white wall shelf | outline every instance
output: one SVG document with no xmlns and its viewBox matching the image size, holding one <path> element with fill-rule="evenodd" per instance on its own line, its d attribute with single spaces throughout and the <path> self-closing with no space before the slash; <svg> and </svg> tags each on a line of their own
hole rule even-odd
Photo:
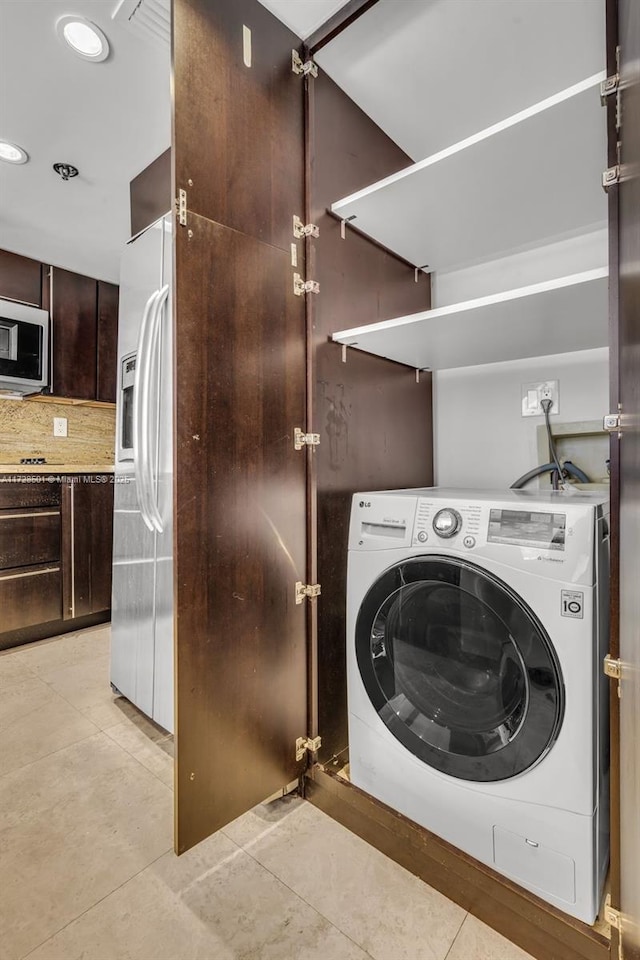
<svg viewBox="0 0 640 960">
<path fill-rule="evenodd" d="M 605 226 L 607 214 L 606 196 L 601 186 L 601 175 L 606 163 L 605 113 L 599 100 L 599 84 L 605 73 L 598 73 L 488 128 L 397 173 L 334 203 L 331 210 L 342 219 L 353 218 L 353 226 L 415 265 L 428 265 L 430 271 L 446 270 L 491 259 Z"/>
<path fill-rule="evenodd" d="M 606 346 L 608 342 L 608 269 L 603 267 L 411 315 L 337 332 L 333 336 L 334 341 L 417 368 L 444 369 L 591 349 Z"/>
</svg>

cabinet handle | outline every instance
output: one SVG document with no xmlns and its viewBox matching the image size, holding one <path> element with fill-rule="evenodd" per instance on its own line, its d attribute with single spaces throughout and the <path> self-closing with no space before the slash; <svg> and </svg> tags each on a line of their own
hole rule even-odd
<svg viewBox="0 0 640 960">
<path fill-rule="evenodd" d="M 17 519 L 41 517 L 56 516 L 60 516 L 60 510 L 48 511 L 24 513 L 4 514 L 0 514 L 0 521 L 3 520 Z"/>
<path fill-rule="evenodd" d="M 30 577 L 39 576 L 55 572 L 59 572 L 60 568 L 59 566 L 57 567 L 49 567 L 45 569 L 34 571 L 29 571 L 18 574 L 4 575 L 0 577 L 0 582 Z"/>
</svg>

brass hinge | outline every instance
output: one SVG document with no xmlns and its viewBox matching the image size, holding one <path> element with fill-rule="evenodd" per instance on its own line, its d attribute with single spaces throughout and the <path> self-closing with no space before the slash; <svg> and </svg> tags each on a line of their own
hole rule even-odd
<svg viewBox="0 0 640 960">
<path fill-rule="evenodd" d="M 295 296 L 301 296 L 307 293 L 313 293 L 318 294 L 320 289 L 318 282 L 311 280 L 303 281 L 300 275 L 294 272 L 293 283 Z"/>
<path fill-rule="evenodd" d="M 297 215 L 293 215 L 293 234 L 295 238 L 300 239 L 307 237 L 319 238 L 319 229 L 317 225 L 311 223 L 305 225 Z"/>
<path fill-rule="evenodd" d="M 292 53 L 292 72 L 297 75 L 306 76 L 317 78 L 318 74 L 318 68 L 311 58 L 304 63 L 297 51 L 293 48 Z"/>
<path fill-rule="evenodd" d="M 322 743 L 320 735 L 314 738 L 301 737 L 296 739 L 296 761 L 301 761 L 304 757 L 306 752 L 313 753 L 317 753 Z"/>
<path fill-rule="evenodd" d="M 180 226 L 187 226 L 187 191 L 179 188 L 177 205 L 178 209 L 178 220 Z"/>
<path fill-rule="evenodd" d="M 294 449 L 298 451 L 303 449 L 306 446 L 318 446 L 320 443 L 320 435 L 317 433 L 304 433 L 302 429 L 297 426 L 294 430 Z"/>
<path fill-rule="evenodd" d="M 302 604 L 305 599 L 313 600 L 314 599 L 321 595 L 321 584 L 306 585 L 299 581 L 295 585 L 295 601 L 297 605 Z"/>
</svg>

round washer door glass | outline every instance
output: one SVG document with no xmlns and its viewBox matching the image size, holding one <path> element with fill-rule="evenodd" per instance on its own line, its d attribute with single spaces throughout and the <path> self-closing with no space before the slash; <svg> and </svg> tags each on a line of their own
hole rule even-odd
<svg viewBox="0 0 640 960">
<path fill-rule="evenodd" d="M 552 745 L 562 724 L 564 693 L 560 667 L 548 636 L 532 611 L 506 584 L 476 565 L 451 557 L 433 556 L 410 559 L 385 571 L 367 593 L 360 608 L 356 628 L 356 653 L 360 674 L 371 701 L 390 732 L 417 757 L 438 770 L 462 780 L 495 781 L 513 778 L 539 761 Z"/>
</svg>

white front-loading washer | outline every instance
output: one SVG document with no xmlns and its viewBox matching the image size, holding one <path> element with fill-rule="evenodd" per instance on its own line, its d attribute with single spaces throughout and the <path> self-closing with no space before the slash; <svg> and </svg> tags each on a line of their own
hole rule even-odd
<svg viewBox="0 0 640 960">
<path fill-rule="evenodd" d="M 347 624 L 350 779 L 354 784 L 567 913 L 592 924 L 596 917 L 608 861 L 608 685 L 601 666 L 608 647 L 608 500 L 597 494 L 513 491 L 500 492 L 431 488 L 355 494 L 349 536 Z"/>
</svg>

